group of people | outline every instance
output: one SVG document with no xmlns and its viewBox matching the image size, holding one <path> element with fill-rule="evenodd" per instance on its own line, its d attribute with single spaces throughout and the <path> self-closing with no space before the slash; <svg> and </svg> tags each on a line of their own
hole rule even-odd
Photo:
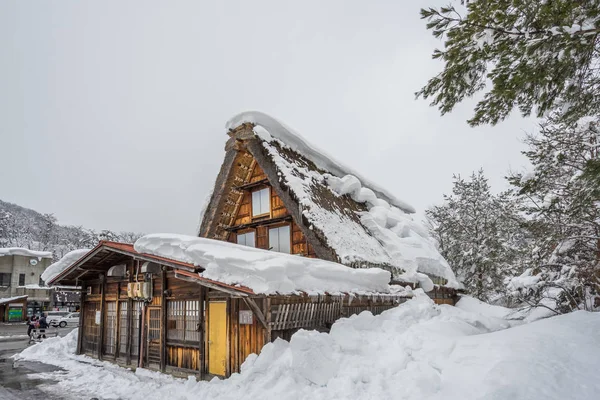
<svg viewBox="0 0 600 400">
<path fill-rule="evenodd" d="M 28 329 L 27 335 L 31 337 L 32 330 L 38 330 L 38 334 L 37 338 L 39 339 L 46 338 L 45 330 L 49 327 L 44 312 L 39 317 L 33 316 L 27 321 Z"/>
</svg>

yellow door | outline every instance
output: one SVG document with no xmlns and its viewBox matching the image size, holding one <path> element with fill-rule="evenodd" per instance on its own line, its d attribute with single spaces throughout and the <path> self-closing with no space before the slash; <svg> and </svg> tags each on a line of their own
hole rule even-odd
<svg viewBox="0 0 600 400">
<path fill-rule="evenodd" d="M 209 302 L 209 307 L 208 314 L 209 318 L 208 325 L 209 330 L 208 335 L 208 353 L 209 363 L 208 372 L 211 374 L 224 376 L 226 374 L 227 350 L 227 334 L 226 311 L 226 302 Z"/>
</svg>

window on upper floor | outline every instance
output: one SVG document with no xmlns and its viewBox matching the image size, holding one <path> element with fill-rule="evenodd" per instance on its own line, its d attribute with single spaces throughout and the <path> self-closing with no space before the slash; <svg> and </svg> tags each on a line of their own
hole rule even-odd
<svg viewBox="0 0 600 400">
<path fill-rule="evenodd" d="M 45 286 L 45 284 L 41 276 L 39 278 L 39 286 Z"/>
<path fill-rule="evenodd" d="M 11 286 L 11 273 L 0 273 L 0 286 L 4 286 L 6 287 Z"/>
<path fill-rule="evenodd" d="M 251 232 L 242 233 L 237 235 L 237 242 L 238 244 L 247 246 L 252 247 L 256 247 L 255 236 L 255 232 L 253 231 L 249 231 Z"/>
<path fill-rule="evenodd" d="M 252 216 L 258 216 L 264 215 L 270 213 L 270 188 L 265 188 L 263 189 L 252 192 Z"/>
<path fill-rule="evenodd" d="M 290 225 L 280 226 L 281 227 L 273 228 L 269 229 L 269 249 L 275 251 L 285 253 L 291 253 Z"/>
<path fill-rule="evenodd" d="M 19 274 L 19 281 L 18 285 L 20 286 L 24 286 L 25 284 L 25 274 Z"/>
</svg>

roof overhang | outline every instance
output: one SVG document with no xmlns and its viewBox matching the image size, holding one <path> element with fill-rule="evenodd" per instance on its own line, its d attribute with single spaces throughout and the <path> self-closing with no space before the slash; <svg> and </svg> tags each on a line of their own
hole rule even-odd
<svg viewBox="0 0 600 400">
<path fill-rule="evenodd" d="M 129 259 L 152 262 L 167 266 L 176 269 L 192 272 L 203 270 L 203 268 L 191 264 L 143 253 L 138 253 L 131 244 L 127 244 L 115 242 L 102 241 L 95 247 L 70 266 L 49 281 L 48 285 L 57 285 L 57 284 L 78 286 L 80 281 L 94 279 L 101 275 L 105 275 L 111 267 Z"/>
</svg>

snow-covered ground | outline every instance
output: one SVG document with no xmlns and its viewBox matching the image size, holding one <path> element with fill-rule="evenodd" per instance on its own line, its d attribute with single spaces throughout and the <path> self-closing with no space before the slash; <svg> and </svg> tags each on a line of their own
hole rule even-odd
<svg viewBox="0 0 600 400">
<path fill-rule="evenodd" d="M 222 381 L 197 382 L 192 378 L 184 380 L 140 369 L 134 373 L 109 363 L 73 354 L 76 341 L 76 330 L 64 338 L 49 339 L 20 353 L 17 358 L 36 360 L 63 367 L 66 371 L 41 374 L 59 381 L 45 390 L 106 399 L 307 399 L 511 399 L 561 399 L 596 400 L 600 391 L 600 381 L 597 376 L 600 364 L 600 313 L 577 312 L 511 327 L 514 323 L 503 319 L 508 310 L 467 299 L 459 302 L 457 307 L 435 305 L 426 295 L 419 296 L 376 317 L 367 312 L 334 323 L 330 334 L 307 331 L 297 332 L 289 343 L 281 340 L 267 345 L 259 356 L 251 356 L 243 365 L 242 372 Z"/>
</svg>

